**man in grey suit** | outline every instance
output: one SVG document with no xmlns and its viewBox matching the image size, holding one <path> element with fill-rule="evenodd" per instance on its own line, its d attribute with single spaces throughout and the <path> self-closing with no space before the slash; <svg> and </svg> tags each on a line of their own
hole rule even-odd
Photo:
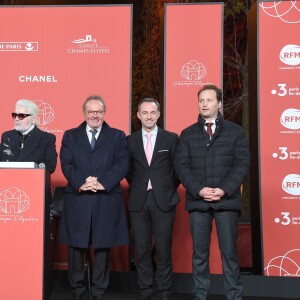
<svg viewBox="0 0 300 300">
<path fill-rule="evenodd" d="M 68 182 L 66 189 L 66 199 L 61 224 L 61 241 L 69 246 L 69 280 L 75 299 L 81 299 L 86 289 L 84 283 L 84 254 L 91 243 L 94 250 L 94 264 L 92 278 L 91 294 L 95 300 L 101 300 L 109 282 L 109 247 L 128 244 L 128 229 L 126 221 L 122 190 L 120 182 L 125 176 L 128 170 L 128 150 L 124 131 L 110 127 L 104 120 L 106 109 L 105 101 L 99 96 L 94 95 L 87 98 L 83 105 L 85 120 L 79 127 L 68 130 L 64 133 L 60 155 L 62 170 Z"/>
<path fill-rule="evenodd" d="M 153 293 L 153 276 L 152 245 L 154 241 L 156 252 L 156 263 L 157 267 L 156 274 L 157 291 L 160 299 L 165 300 L 169 299 L 172 271 L 172 255 L 171 251 L 172 243 L 172 231 L 176 209 L 176 205 L 180 199 L 177 190 L 179 182 L 175 174 L 173 164 L 174 155 L 178 140 L 178 135 L 167 131 L 157 127 L 157 121 L 160 116 L 160 103 L 151 98 L 145 98 L 139 103 L 137 115 L 140 120 L 142 125 L 142 129 L 127 137 L 129 152 L 129 171 L 126 177 L 130 185 L 129 204 L 129 212 L 132 230 L 137 251 L 137 260 L 136 265 L 137 269 L 138 287 L 142 299 L 150 299 Z"/>
</svg>

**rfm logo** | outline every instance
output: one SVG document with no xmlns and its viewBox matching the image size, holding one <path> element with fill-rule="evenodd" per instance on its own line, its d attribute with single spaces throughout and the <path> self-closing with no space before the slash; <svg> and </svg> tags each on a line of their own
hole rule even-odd
<svg viewBox="0 0 300 300">
<path fill-rule="evenodd" d="M 283 63 L 291 66 L 295 66 L 299 64 L 300 64 L 300 46 L 291 44 L 292 45 L 288 45 L 284 46 L 280 52 L 279 58 Z"/>
<path fill-rule="evenodd" d="M 282 114 L 280 118 L 280 121 L 283 126 L 289 129 L 294 130 L 300 129 L 300 111 L 299 109 L 291 108 L 290 109 L 286 109 Z"/>
<path fill-rule="evenodd" d="M 288 174 L 283 180 L 282 185 L 282 189 L 289 194 L 294 195 L 300 195 L 300 175 L 296 174 Z"/>
</svg>

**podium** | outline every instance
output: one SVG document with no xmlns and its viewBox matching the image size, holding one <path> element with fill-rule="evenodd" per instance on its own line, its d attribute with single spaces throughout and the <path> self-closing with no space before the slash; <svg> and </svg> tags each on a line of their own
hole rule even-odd
<svg viewBox="0 0 300 300">
<path fill-rule="evenodd" d="M 49 295 L 49 290 L 48 286 L 49 278 L 49 262 L 48 258 L 49 228 L 50 217 L 49 210 L 49 206 L 51 198 L 50 187 L 50 177 L 48 173 L 45 169 L 31 168 L 26 168 L 22 166 L 19 168 L 7 168 L 0 165 L 0 233 L 1 241 L 0 280 L 1 284 L 0 295 L 0 299 L 18 300 L 22 299 L 39 300 L 48 299 Z"/>
</svg>

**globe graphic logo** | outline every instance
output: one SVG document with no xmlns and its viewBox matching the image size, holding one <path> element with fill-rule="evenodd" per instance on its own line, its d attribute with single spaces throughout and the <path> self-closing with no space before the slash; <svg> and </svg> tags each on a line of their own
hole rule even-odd
<svg viewBox="0 0 300 300">
<path fill-rule="evenodd" d="M 30 206 L 29 198 L 24 191 L 22 191 L 19 189 L 15 187 L 10 187 L 0 193 L 0 211 L 6 214 L 19 214 L 27 210 Z"/>
<path fill-rule="evenodd" d="M 47 103 L 41 100 L 34 100 L 35 103 L 38 107 L 38 111 L 39 125 L 46 125 L 52 122 L 54 118 L 54 111 L 52 107 Z"/>
<path fill-rule="evenodd" d="M 264 12 L 271 17 L 278 18 L 282 21 L 286 23 L 291 23 L 291 24 L 300 22 L 300 2 L 298 1 L 275 1 L 273 2 L 262 2 L 260 5 Z"/>
<path fill-rule="evenodd" d="M 271 259 L 265 268 L 265 275 L 268 276 L 295 277 L 299 277 L 300 275 L 300 268 L 299 264 L 300 258 L 300 249 L 293 249 L 284 254 L 285 255 L 275 257 Z"/>
<path fill-rule="evenodd" d="M 188 80 L 199 80 L 204 77 L 205 77 L 206 73 L 206 69 L 204 65 L 194 60 L 191 61 L 183 65 L 180 73 L 182 77 Z"/>
</svg>

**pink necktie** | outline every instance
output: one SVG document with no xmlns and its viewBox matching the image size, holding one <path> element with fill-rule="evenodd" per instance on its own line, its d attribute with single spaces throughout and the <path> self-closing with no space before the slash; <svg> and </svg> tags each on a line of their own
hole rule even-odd
<svg viewBox="0 0 300 300">
<path fill-rule="evenodd" d="M 146 155 L 149 166 L 150 165 L 152 157 L 153 151 L 152 147 L 152 143 L 151 138 L 152 134 L 147 133 L 146 135 L 147 139 L 146 148 Z"/>
<path fill-rule="evenodd" d="M 153 135 L 148 133 L 146 135 L 147 139 L 146 150 L 146 156 L 149 166 L 150 166 L 151 161 L 153 152 L 152 145 L 151 136 Z M 147 190 L 151 189 L 152 187 L 150 179 L 149 179 L 148 183 Z"/>
</svg>

